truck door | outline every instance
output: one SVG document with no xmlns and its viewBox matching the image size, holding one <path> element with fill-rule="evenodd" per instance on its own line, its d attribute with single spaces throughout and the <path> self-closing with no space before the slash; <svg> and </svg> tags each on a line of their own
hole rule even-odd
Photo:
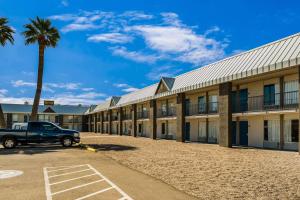
<svg viewBox="0 0 300 200">
<path fill-rule="evenodd" d="M 55 142 L 59 140 L 60 129 L 54 125 L 50 123 L 45 122 L 41 122 L 42 129 L 41 138 L 42 142 Z"/>
<path fill-rule="evenodd" d="M 28 124 L 27 135 L 27 141 L 30 142 L 37 143 L 35 142 L 40 142 L 40 135 L 42 132 L 42 128 L 40 124 L 41 123 L 35 122 L 31 122 Z"/>
</svg>

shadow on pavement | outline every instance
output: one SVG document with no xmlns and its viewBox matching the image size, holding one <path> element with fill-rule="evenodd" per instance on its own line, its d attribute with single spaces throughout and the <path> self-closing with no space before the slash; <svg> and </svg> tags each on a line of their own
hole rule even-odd
<svg viewBox="0 0 300 200">
<path fill-rule="evenodd" d="M 97 150 L 98 151 L 130 151 L 135 150 L 138 148 L 131 146 L 122 145 L 110 144 L 87 144 L 91 147 Z"/>
<path fill-rule="evenodd" d="M 0 144 L 0 155 L 4 155 L 21 154 L 30 155 L 48 153 L 57 152 L 62 150 L 71 149 L 78 149 L 79 147 L 77 146 L 69 148 L 63 147 L 61 145 L 55 144 L 28 144 L 30 145 L 18 146 L 13 149 L 4 149 Z"/>
</svg>

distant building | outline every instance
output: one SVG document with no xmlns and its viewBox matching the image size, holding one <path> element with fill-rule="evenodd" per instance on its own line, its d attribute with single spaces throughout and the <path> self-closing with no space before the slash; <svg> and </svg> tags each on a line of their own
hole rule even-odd
<svg viewBox="0 0 300 200">
<path fill-rule="evenodd" d="M 40 105 L 38 111 L 38 119 L 41 121 L 47 121 L 55 123 L 64 128 L 72 129 L 80 131 L 84 131 L 87 130 L 87 122 L 84 115 L 86 111 L 91 107 L 87 106 L 77 105 L 79 106 L 71 105 L 55 105 L 53 101 L 44 101 L 44 105 Z M 32 106 L 26 103 L 24 104 L 1 104 L 4 114 L 5 119 L 7 124 L 7 128 L 11 128 L 14 122 L 15 123 L 29 122 Z"/>
</svg>

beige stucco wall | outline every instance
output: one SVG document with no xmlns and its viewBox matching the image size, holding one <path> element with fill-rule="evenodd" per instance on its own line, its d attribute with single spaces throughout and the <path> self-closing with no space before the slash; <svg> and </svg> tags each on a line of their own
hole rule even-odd
<svg viewBox="0 0 300 200">
<path fill-rule="evenodd" d="M 173 139 L 176 139 L 176 120 L 158 120 L 157 123 L 157 138 L 165 138 L 166 136 L 167 135 L 172 136 Z M 166 127 L 168 123 L 168 129 L 167 127 L 166 134 L 164 135 L 162 135 L 162 123 L 163 123 L 167 124 L 165 125 Z"/>
</svg>

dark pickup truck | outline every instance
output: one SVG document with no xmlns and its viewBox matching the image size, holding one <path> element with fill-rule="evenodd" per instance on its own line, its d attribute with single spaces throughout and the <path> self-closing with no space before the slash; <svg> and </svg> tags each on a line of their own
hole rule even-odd
<svg viewBox="0 0 300 200">
<path fill-rule="evenodd" d="M 73 130 L 63 129 L 56 125 L 52 123 L 48 122 L 28 122 L 25 126 L 19 129 L 0 129 L 0 143 L 6 148 L 12 148 L 17 147 L 15 146 L 19 144 L 36 143 L 60 143 L 66 147 L 71 147 L 74 142 L 79 144 L 80 140 L 80 135 L 78 131 Z"/>
</svg>

